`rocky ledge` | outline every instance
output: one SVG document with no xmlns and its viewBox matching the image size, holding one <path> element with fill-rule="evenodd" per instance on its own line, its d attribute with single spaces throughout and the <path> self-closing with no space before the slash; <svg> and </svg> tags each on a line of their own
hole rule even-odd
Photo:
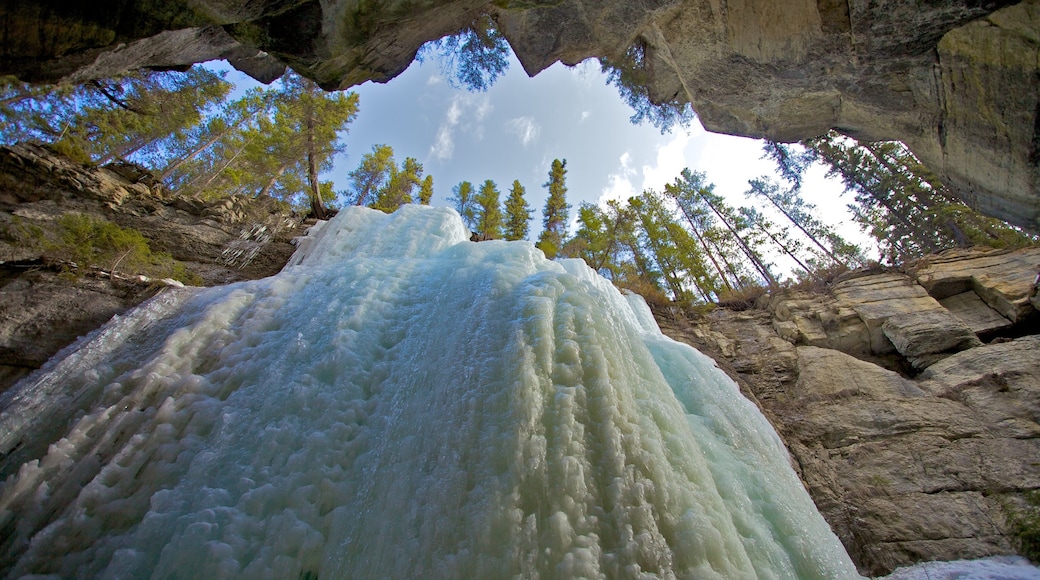
<svg viewBox="0 0 1040 580">
<path fill-rule="evenodd" d="M 1040 247 L 1015 251 L 956 250 L 925 259 L 901 271 L 856 272 L 814 291 L 788 291 L 761 298 L 755 307 L 740 311 L 721 309 L 696 316 L 661 307 L 655 312 L 665 333 L 712 355 L 769 417 L 789 447 L 794 463 L 818 506 L 864 574 L 877 575 L 923 560 L 949 560 L 1015 553 L 1023 547 L 1016 520 L 1030 509 L 1024 497 L 1040 485 L 1040 300 L 1030 292 L 1040 261 Z"/>
<path fill-rule="evenodd" d="M 213 285 L 263 277 L 278 272 L 295 249 L 289 241 L 306 229 L 301 219 L 276 200 L 235 197 L 211 203 L 172 197 L 151 181 L 149 174 L 132 165 L 116 165 L 99 168 L 84 167 L 36 145 L 19 145 L 12 148 L 0 147 L 0 392 L 42 364 L 64 346 L 175 282 L 129 272 L 125 261 L 75 264 L 64 259 L 60 250 L 63 216 L 86 216 L 92 223 L 115 224 L 123 232 L 136 232 L 145 238 L 152 253 L 165 259 L 167 270 L 178 271 L 194 285 Z"/>
</svg>

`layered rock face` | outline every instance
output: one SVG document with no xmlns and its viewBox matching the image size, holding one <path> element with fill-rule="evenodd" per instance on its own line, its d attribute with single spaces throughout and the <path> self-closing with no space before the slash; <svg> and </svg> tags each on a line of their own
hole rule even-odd
<svg viewBox="0 0 1040 580">
<path fill-rule="evenodd" d="M 286 213 L 284 206 L 271 199 L 259 200 L 236 197 L 212 203 L 197 202 L 168 196 L 134 166 L 88 169 L 39 147 L 22 145 L 12 148 L 0 147 L 0 392 L 43 363 L 61 348 L 165 288 L 168 283 L 119 273 L 119 264 L 102 264 L 98 270 L 85 263 L 74 269 L 50 262 L 48 242 L 26 243 L 49 238 L 48 233 L 59 228 L 58 219 L 73 212 L 139 231 L 147 240 L 152 251 L 168 253 L 196 277 L 196 283 L 211 285 L 269 276 L 279 271 L 295 249 L 289 241 L 304 231 L 298 218 Z"/>
<path fill-rule="evenodd" d="M 823 0 L 655 0 L 640 2 L 577 0 L 524 2 L 461 0 L 375 2 L 298 0 L 292 2 L 209 0 L 105 0 L 81 6 L 59 0 L 13 0 L 0 5 L 0 72 L 37 80 L 82 79 L 109 75 L 138 66 L 175 67 L 222 57 L 263 81 L 275 78 L 286 64 L 330 89 L 345 88 L 368 80 L 387 81 L 406 69 L 423 43 L 460 30 L 481 13 L 492 14 L 530 75 L 558 61 L 571 64 L 596 56 L 619 61 L 627 51 L 636 50 L 650 96 L 659 101 L 691 102 L 705 127 L 713 131 L 790 141 L 815 136 L 833 127 L 862 139 L 902 139 L 971 206 L 1022 227 L 1040 231 L 1040 85 L 1037 81 L 1040 28 L 1040 1 L 897 1 L 878 2 Z"/>
<path fill-rule="evenodd" d="M 1022 508 L 1022 493 L 1040 488 L 1040 322 L 1030 291 L 1040 258 L 1040 248 L 1016 251 L 952 251 L 923 260 L 907 272 L 862 273 L 815 292 L 788 292 L 760 300 L 759 308 L 740 312 L 719 309 L 699 319 L 658 313 L 664 332 L 712 355 L 762 408 L 785 440 L 814 500 L 864 574 L 878 575 L 923 560 L 950 560 L 1013 553 L 1017 546 L 1008 518 Z"/>
</svg>

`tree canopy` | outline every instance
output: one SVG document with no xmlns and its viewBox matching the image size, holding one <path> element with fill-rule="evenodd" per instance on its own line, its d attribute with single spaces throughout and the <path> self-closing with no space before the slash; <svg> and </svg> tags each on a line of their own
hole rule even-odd
<svg viewBox="0 0 1040 580">
<path fill-rule="evenodd" d="M 549 173 L 549 181 L 542 185 L 547 188 L 549 193 L 543 213 L 543 230 L 536 245 L 550 258 L 554 258 L 563 246 L 567 233 L 567 226 L 568 214 L 570 206 L 566 201 L 565 195 L 567 190 L 565 183 L 566 169 L 566 160 L 555 159 L 552 163 Z"/>
</svg>

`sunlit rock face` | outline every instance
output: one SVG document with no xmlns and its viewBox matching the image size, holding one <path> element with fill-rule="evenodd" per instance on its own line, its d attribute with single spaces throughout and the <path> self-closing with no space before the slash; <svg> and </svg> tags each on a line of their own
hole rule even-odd
<svg viewBox="0 0 1040 580">
<path fill-rule="evenodd" d="M 578 261 L 549 262 L 529 242 L 473 242 L 453 210 L 408 206 L 392 215 L 352 207 L 326 225 L 279 276 L 224 287 L 166 294 L 112 325 L 4 399 L 0 417 L 0 530 L 0 565 L 7 575 L 54 574 L 63 577 L 105 577 L 440 578 L 560 577 L 857 578 L 851 560 L 808 498 L 770 424 L 708 357 L 662 336 L 642 300 L 624 296 Z"/>
<path fill-rule="evenodd" d="M 1023 227 L 1040 230 L 1040 148 L 1037 75 L 1040 2 L 984 1 L 878 2 L 819 0 L 655 0 L 644 2 L 585 0 L 505 2 L 458 0 L 374 2 L 301 0 L 296 2 L 207 0 L 102 0 L 77 6 L 60 0 L 11 0 L 0 5 L 4 33 L 0 72 L 38 80 L 93 78 L 141 66 L 177 66 L 221 57 L 262 80 L 275 79 L 286 64 L 330 89 L 350 87 L 368 80 L 387 81 L 406 69 L 423 43 L 461 30 L 480 12 L 491 13 L 530 75 L 556 62 L 575 63 L 594 57 L 617 59 L 633 46 L 644 47 L 646 68 L 642 71 L 653 99 L 691 102 L 705 128 L 713 131 L 790 141 L 815 136 L 834 127 L 858 138 L 903 140 L 966 202 L 984 212 Z"/>
</svg>

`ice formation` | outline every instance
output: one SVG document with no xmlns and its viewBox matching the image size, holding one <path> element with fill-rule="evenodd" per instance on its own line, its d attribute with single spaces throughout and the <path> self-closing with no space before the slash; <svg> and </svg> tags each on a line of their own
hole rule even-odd
<svg viewBox="0 0 1040 580">
<path fill-rule="evenodd" d="M 354 207 L 343 212 L 309 240 L 281 275 L 212 289 L 177 291 L 114 323 L 4 399 L 0 413 L 0 567 L 8 577 L 36 574 L 91 578 L 595 578 L 857 578 L 851 559 L 815 508 L 789 464 L 787 452 L 767 421 L 707 356 L 663 336 L 641 298 L 623 295 L 579 261 L 548 261 L 529 242 L 473 242 L 452 210 L 407 206 L 391 215 Z"/>
</svg>

